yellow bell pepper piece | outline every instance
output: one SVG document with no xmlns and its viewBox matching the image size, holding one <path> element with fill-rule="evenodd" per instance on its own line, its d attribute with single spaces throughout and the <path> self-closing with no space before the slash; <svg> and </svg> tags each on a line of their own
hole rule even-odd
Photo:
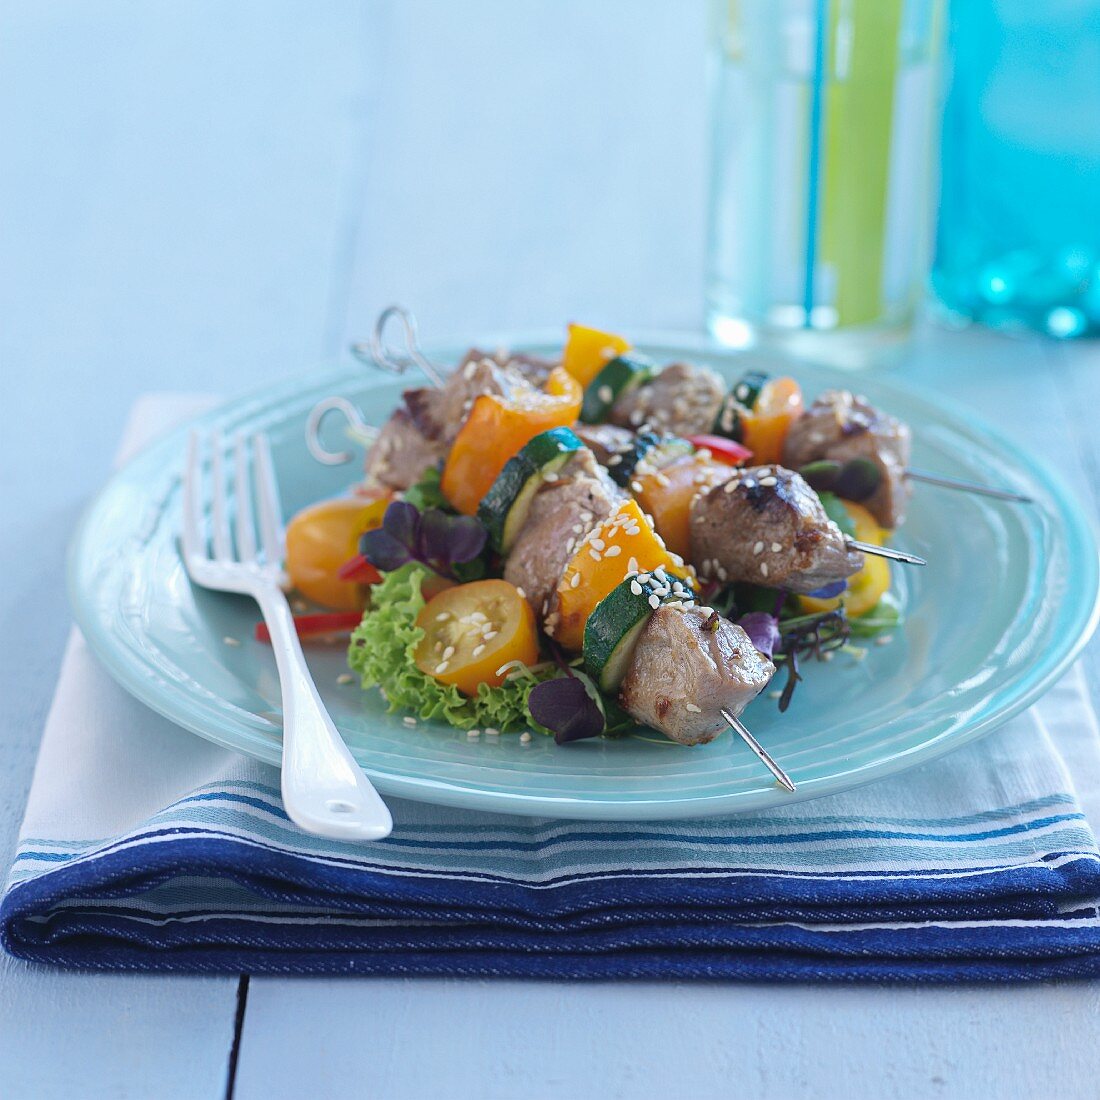
<svg viewBox="0 0 1100 1100">
<path fill-rule="evenodd" d="M 625 501 L 581 542 L 563 575 L 557 589 L 557 618 L 547 621 L 546 630 L 565 650 L 579 651 L 583 645 L 584 629 L 591 612 L 631 571 L 650 572 L 663 566 L 669 574 L 694 579 L 694 572 L 679 557 L 668 550 L 637 502 L 632 498 Z"/>
<path fill-rule="evenodd" d="M 804 595 L 799 597 L 801 608 L 807 615 L 835 609 L 843 604 L 849 617 L 856 618 L 872 610 L 890 587 L 890 568 L 886 559 L 865 554 L 863 569 L 848 579 L 848 588 L 841 596 L 830 599 L 818 599 Z M 853 522 L 858 540 L 877 545 L 883 545 L 886 533 L 877 523 L 868 510 L 859 504 L 845 500 L 843 504 Z"/>
<path fill-rule="evenodd" d="M 568 329 L 568 339 L 564 350 L 562 366 L 584 387 L 588 386 L 607 363 L 630 349 L 630 343 L 619 336 L 577 324 L 569 324 Z"/>
</svg>

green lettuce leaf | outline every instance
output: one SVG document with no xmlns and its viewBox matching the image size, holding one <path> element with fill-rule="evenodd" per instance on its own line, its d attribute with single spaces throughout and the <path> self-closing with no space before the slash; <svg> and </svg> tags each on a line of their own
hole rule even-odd
<svg viewBox="0 0 1100 1100">
<path fill-rule="evenodd" d="M 414 622 L 424 603 L 420 585 L 429 572 L 416 562 L 388 574 L 372 590 L 372 605 L 351 637 L 348 658 L 350 668 L 359 675 L 363 689 L 382 688 L 391 710 L 408 710 L 423 720 L 439 719 L 461 729 L 494 727 L 502 732 L 535 728 L 527 707 L 527 697 L 536 683 L 555 676 L 557 669 L 528 670 L 495 688 L 482 684 L 475 699 L 466 697 L 452 685 L 445 685 L 421 671 L 414 662 L 415 649 L 423 633 Z"/>
</svg>

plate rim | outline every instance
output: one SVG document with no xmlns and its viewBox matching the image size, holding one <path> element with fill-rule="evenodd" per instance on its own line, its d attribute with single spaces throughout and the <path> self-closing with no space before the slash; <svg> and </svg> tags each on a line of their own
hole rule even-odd
<svg viewBox="0 0 1100 1100">
<path fill-rule="evenodd" d="M 1096 523 L 1060 475 L 1045 459 L 1025 450 L 1027 461 L 1056 504 L 1056 514 L 1071 521 L 1060 527 L 1071 559 L 1087 568 L 1087 577 L 1073 579 L 1080 595 L 1069 643 L 1056 648 L 1039 678 L 1016 677 L 1005 685 L 1002 695 L 1016 689 L 995 711 L 978 716 L 954 731 L 942 731 L 921 742 L 855 768 L 800 782 L 794 795 L 771 788 L 689 797 L 625 799 L 586 795 L 582 797 L 489 790 L 452 781 L 398 775 L 364 768 L 383 794 L 447 806 L 529 816 L 589 820 L 664 820 L 746 813 L 787 806 L 863 786 L 940 757 L 982 737 L 1024 711 L 1049 690 L 1077 658 L 1100 621 L 1100 557 Z M 278 766 L 281 754 L 270 742 L 259 741 L 246 748 L 227 729 L 208 725 L 184 706 L 172 706 L 173 699 L 185 704 L 187 696 L 153 669 L 133 660 L 81 588 L 80 577 L 89 530 L 102 504 L 116 492 L 133 468 L 207 423 L 215 423 L 230 409 L 242 416 L 258 413 L 313 390 L 361 378 L 361 368 L 336 363 L 327 369 L 293 375 L 273 384 L 250 389 L 174 426 L 128 457 L 89 500 L 70 539 L 66 562 L 66 581 L 74 619 L 91 650 L 113 678 L 132 696 L 171 722 L 223 748 Z M 1021 451 L 1016 443 L 964 404 L 907 381 L 878 374 L 875 383 L 929 409 L 965 423 L 1003 449 Z M 833 367 L 772 349 L 731 350 L 698 333 L 655 331 L 636 334 L 636 344 L 732 357 L 762 352 L 792 366 L 838 373 Z M 484 336 L 482 341 L 518 347 L 560 343 L 561 331 L 527 330 Z M 443 343 L 427 347 L 428 354 L 453 357 L 459 344 Z M 863 375 L 852 372 L 853 389 Z"/>
</svg>

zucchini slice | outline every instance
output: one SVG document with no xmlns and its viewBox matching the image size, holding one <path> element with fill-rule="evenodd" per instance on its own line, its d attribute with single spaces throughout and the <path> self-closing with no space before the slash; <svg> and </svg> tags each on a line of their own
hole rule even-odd
<svg viewBox="0 0 1100 1100">
<path fill-rule="evenodd" d="M 477 517 L 486 529 L 491 543 L 496 550 L 505 554 L 511 549 L 525 521 L 535 494 L 547 479 L 546 475 L 556 473 L 583 444 L 569 428 L 558 427 L 535 436 L 515 455 L 509 459 L 479 505 Z"/>
<path fill-rule="evenodd" d="M 647 430 L 637 433 L 628 448 L 616 452 L 608 461 L 607 468 L 612 479 L 623 488 L 627 488 L 641 465 L 660 469 L 686 455 L 694 453 L 696 447 L 685 439 Z"/>
<path fill-rule="evenodd" d="M 606 420 L 611 408 L 619 398 L 652 378 L 655 368 L 649 361 L 636 356 L 622 355 L 607 363 L 585 390 L 579 419 L 582 423 L 595 424 Z"/>
<path fill-rule="evenodd" d="M 615 695 L 627 673 L 639 637 L 653 612 L 663 603 L 681 600 L 686 605 L 694 600 L 694 592 L 689 582 L 678 577 L 670 576 L 660 569 L 652 573 L 626 578 L 598 603 L 588 619 L 584 630 L 583 655 L 586 669 L 605 693 Z"/>
<path fill-rule="evenodd" d="M 743 432 L 742 419 L 744 415 L 752 412 L 762 390 L 770 379 L 769 375 L 761 371 L 749 371 L 732 388 L 724 400 L 713 427 L 713 432 L 738 442 L 742 441 Z"/>
</svg>

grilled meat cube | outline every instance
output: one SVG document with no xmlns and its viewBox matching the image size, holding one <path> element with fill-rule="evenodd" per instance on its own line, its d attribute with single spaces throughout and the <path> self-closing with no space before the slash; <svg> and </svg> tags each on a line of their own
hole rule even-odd
<svg viewBox="0 0 1100 1100">
<path fill-rule="evenodd" d="M 446 455 L 446 445 L 440 440 L 429 439 L 416 427 L 407 409 L 399 406 L 383 427 L 367 453 L 365 472 L 367 482 L 397 490 L 405 490 L 420 479 L 426 469 L 439 463 Z"/>
<path fill-rule="evenodd" d="M 509 365 L 502 365 L 490 357 L 476 359 L 468 357 L 446 380 L 442 388 L 424 387 L 406 391 L 403 396 L 407 408 L 414 424 L 428 439 L 441 440 L 448 448 L 464 423 L 476 398 L 483 395 L 506 396 L 534 388 L 519 370 Z"/>
<path fill-rule="evenodd" d="M 776 669 L 770 660 L 758 652 L 743 629 L 706 608 L 665 604 L 656 610 L 640 635 L 620 691 L 620 702 L 635 719 L 665 733 L 672 739 L 688 746 L 713 740 L 727 725 L 720 712 L 723 707 L 736 717 L 767 685 Z"/>
<path fill-rule="evenodd" d="M 784 461 L 787 466 L 796 468 L 817 460 L 826 459 L 843 463 L 855 458 L 866 458 L 873 462 L 880 472 L 881 480 L 875 492 L 863 502 L 881 526 L 892 529 L 903 523 L 910 488 L 904 472 L 910 460 L 911 432 L 906 424 L 878 410 L 863 397 L 842 389 L 823 392 L 792 426 L 785 442 Z"/>
<path fill-rule="evenodd" d="M 806 594 L 855 574 L 863 566 L 862 554 L 849 549 L 844 535 L 825 512 L 817 496 L 801 476 L 782 467 L 763 466 L 734 470 L 729 481 L 695 498 L 691 511 L 691 559 L 701 576 L 732 582 L 742 581 Z"/>
<path fill-rule="evenodd" d="M 601 465 L 606 466 L 610 457 L 617 452 L 623 451 L 631 445 L 635 437 L 634 431 L 607 423 L 595 425 L 587 425 L 579 423 L 573 427 L 574 432 L 593 453 L 596 459 Z"/>
<path fill-rule="evenodd" d="M 684 363 L 675 363 L 667 366 L 651 381 L 623 394 L 612 407 L 609 418 L 612 424 L 636 429 L 646 425 L 678 436 L 710 432 L 723 403 L 725 386 L 721 378 L 711 370 Z"/>
<path fill-rule="evenodd" d="M 543 620 L 553 613 L 557 586 L 577 546 L 588 532 L 614 511 L 623 495 L 597 463 L 589 450 L 583 449 L 574 454 L 559 473 L 558 478 L 542 487 L 535 496 L 522 529 L 505 564 L 504 579 L 522 589 L 536 616 Z"/>
</svg>

